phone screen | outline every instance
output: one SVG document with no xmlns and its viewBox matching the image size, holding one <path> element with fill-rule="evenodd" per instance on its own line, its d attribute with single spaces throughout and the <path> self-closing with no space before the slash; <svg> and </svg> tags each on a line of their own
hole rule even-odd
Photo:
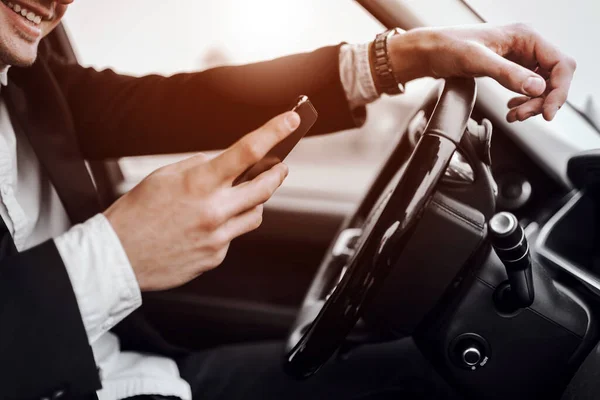
<svg viewBox="0 0 600 400">
<path fill-rule="evenodd" d="M 263 159 L 249 168 L 237 178 L 233 181 L 233 186 L 253 179 L 265 171 L 284 160 L 297 144 L 307 133 L 317 120 L 318 114 L 316 110 L 310 101 L 307 96 L 300 96 L 294 106 L 291 110 L 299 114 L 301 121 L 297 129 L 283 140 L 274 146 Z"/>
</svg>

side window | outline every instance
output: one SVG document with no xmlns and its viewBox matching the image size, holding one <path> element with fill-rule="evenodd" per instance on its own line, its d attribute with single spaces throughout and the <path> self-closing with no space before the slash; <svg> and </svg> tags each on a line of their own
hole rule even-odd
<svg viewBox="0 0 600 400">
<path fill-rule="evenodd" d="M 278 0 L 230 0 L 208 1 L 182 0 L 175 2 L 150 2 L 143 0 L 105 0 L 101 2 L 74 2 L 66 16 L 66 25 L 81 63 L 99 68 L 112 68 L 119 72 L 137 75 L 156 73 L 168 75 L 184 71 L 196 71 L 220 65 L 253 62 L 344 41 L 358 43 L 369 41 L 384 28 L 353 0 L 308 0 L 289 2 Z M 369 119 L 361 129 L 303 140 L 289 157 L 290 175 L 284 186 L 285 190 L 326 197 L 357 198 L 365 189 L 397 133 L 398 122 L 394 117 L 404 112 L 409 106 L 401 95 L 397 98 L 384 98 L 369 106 Z M 179 160 L 183 155 L 126 158 L 119 161 L 128 184 L 134 184 L 157 167 Z"/>
</svg>

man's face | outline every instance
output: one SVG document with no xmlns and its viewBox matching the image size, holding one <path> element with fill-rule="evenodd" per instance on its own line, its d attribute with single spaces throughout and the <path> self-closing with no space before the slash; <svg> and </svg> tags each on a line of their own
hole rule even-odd
<svg viewBox="0 0 600 400">
<path fill-rule="evenodd" d="M 68 6 L 74 0 L 60 0 L 56 1 L 44 0 L 0 0 L 0 65 L 28 66 L 35 62 L 39 41 L 56 27 L 65 13 Z"/>
</svg>

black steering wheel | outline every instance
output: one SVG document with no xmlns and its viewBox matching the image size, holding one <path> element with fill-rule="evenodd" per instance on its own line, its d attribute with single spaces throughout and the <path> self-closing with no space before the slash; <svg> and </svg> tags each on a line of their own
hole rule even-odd
<svg viewBox="0 0 600 400">
<path fill-rule="evenodd" d="M 384 169 L 394 168 L 395 175 L 383 188 L 378 177 L 354 215 L 348 218 L 344 227 L 348 228 L 348 222 L 357 220 L 357 214 L 364 214 L 359 227 L 341 230 L 322 263 L 308 291 L 287 342 L 284 366 L 286 373 L 299 378 L 310 377 L 329 359 L 358 321 L 363 307 L 375 294 L 391 268 L 398 261 L 422 214 L 435 192 L 437 183 L 443 175 L 464 133 L 476 100 L 476 85 L 473 79 L 456 78 L 447 80 L 438 88 L 436 105 L 432 112 L 424 133 L 408 159 L 395 157 L 396 151 L 392 152 Z"/>
</svg>

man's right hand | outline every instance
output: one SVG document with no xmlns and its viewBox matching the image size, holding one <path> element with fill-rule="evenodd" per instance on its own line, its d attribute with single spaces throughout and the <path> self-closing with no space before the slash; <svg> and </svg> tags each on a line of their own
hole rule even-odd
<svg viewBox="0 0 600 400">
<path fill-rule="evenodd" d="M 287 112 L 276 117 L 257 130 L 250 133 L 212 160 L 201 154 L 175 164 L 158 169 L 110 207 L 105 214 L 119 238 L 128 256 L 142 291 L 163 290 L 179 286 L 222 263 L 226 255 L 231 240 L 258 227 L 262 220 L 262 204 L 268 200 L 287 176 L 287 167 L 281 162 L 252 180 L 233 187 L 232 182 L 249 167 L 261 160 L 273 146 L 293 132 L 300 122 L 299 116 L 293 112 Z"/>
</svg>

